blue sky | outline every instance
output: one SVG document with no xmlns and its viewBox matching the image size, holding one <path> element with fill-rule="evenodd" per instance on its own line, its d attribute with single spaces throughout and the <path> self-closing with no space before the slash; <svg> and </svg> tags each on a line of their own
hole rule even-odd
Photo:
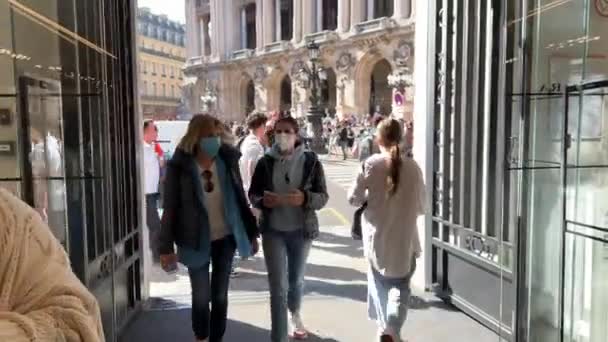
<svg viewBox="0 0 608 342">
<path fill-rule="evenodd" d="M 149 7 L 154 14 L 166 14 L 170 19 L 185 23 L 185 5 L 184 0 L 138 0 L 138 7 Z"/>
</svg>

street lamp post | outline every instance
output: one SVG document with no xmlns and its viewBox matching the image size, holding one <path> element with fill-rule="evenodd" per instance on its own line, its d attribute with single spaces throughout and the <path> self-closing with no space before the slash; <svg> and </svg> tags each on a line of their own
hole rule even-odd
<svg viewBox="0 0 608 342">
<path fill-rule="evenodd" d="M 323 111 L 321 107 L 320 84 L 321 78 L 323 78 L 324 70 L 320 69 L 317 65 L 319 61 L 320 52 L 319 45 L 311 41 L 307 46 L 308 51 L 311 64 L 309 68 L 305 67 L 301 70 L 301 80 L 305 88 L 310 89 L 310 95 L 309 97 L 310 105 L 308 109 L 307 118 L 312 127 L 311 148 L 315 153 L 327 153 L 323 139 L 322 115 Z"/>
</svg>

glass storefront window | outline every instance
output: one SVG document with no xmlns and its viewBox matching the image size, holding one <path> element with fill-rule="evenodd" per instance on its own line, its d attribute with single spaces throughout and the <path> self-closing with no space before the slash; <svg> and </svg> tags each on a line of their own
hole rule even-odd
<svg viewBox="0 0 608 342">
<path fill-rule="evenodd" d="M 138 173 L 136 162 L 138 121 L 135 97 L 134 31 L 131 26 L 135 11 L 134 2 L 119 0 L 0 0 L 0 186 L 13 192 L 38 211 L 56 237 L 67 249 L 74 272 L 98 299 L 107 339 L 114 340 L 118 329 L 141 299 L 141 268 L 139 211 L 141 211 L 137 185 Z"/>
<path fill-rule="evenodd" d="M 529 133 L 527 137 L 524 180 L 528 190 L 525 194 L 527 237 L 527 274 L 526 281 L 528 316 L 526 331 L 528 341 L 558 340 L 563 332 L 566 341 L 581 341 L 594 342 L 605 341 L 605 325 L 608 312 L 606 299 L 596 293 L 608 291 L 608 284 L 599 275 L 607 262 L 596 256 L 603 243 L 572 234 L 580 233 L 594 237 L 598 235 L 577 223 L 606 227 L 607 208 L 605 202 L 606 166 L 606 102 L 603 94 L 606 90 L 596 90 L 595 94 L 574 92 L 565 100 L 564 94 L 568 86 L 608 78 L 608 65 L 606 44 L 601 44 L 601 40 L 608 32 L 608 24 L 596 11 L 595 0 L 563 1 L 538 0 L 531 2 L 527 14 L 530 67 L 528 78 L 526 125 Z M 566 161 L 563 153 L 564 143 L 569 145 Z M 566 183 L 562 181 L 564 162 L 566 166 Z M 569 118 L 565 124 L 566 109 Z M 562 266 L 566 270 L 562 277 Z"/>
</svg>

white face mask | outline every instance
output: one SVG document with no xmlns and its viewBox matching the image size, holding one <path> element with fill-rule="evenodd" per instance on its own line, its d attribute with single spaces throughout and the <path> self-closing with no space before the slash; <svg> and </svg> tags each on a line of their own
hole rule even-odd
<svg viewBox="0 0 608 342">
<path fill-rule="evenodd" d="M 290 134 L 282 133 L 280 134 L 276 134 L 275 137 L 275 141 L 280 151 L 283 152 L 289 151 L 294 148 L 295 142 L 295 134 Z"/>
</svg>

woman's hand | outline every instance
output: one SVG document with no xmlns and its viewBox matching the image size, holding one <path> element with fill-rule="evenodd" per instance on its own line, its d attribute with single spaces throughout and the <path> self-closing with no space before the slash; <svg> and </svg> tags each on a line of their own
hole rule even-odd
<svg viewBox="0 0 608 342">
<path fill-rule="evenodd" d="M 272 192 L 266 191 L 264 192 L 263 201 L 263 205 L 268 208 L 274 208 L 280 205 L 280 198 L 278 194 Z"/>
<path fill-rule="evenodd" d="M 177 264 L 177 260 L 178 260 L 177 256 L 174 252 L 173 254 L 166 254 L 160 255 L 160 261 L 162 269 L 166 272 L 170 272 L 175 270 Z"/>
<path fill-rule="evenodd" d="M 304 203 L 305 198 L 304 193 L 299 190 L 294 190 L 286 196 L 288 206 L 289 205 L 295 207 L 299 207 L 303 205 Z"/>
</svg>

